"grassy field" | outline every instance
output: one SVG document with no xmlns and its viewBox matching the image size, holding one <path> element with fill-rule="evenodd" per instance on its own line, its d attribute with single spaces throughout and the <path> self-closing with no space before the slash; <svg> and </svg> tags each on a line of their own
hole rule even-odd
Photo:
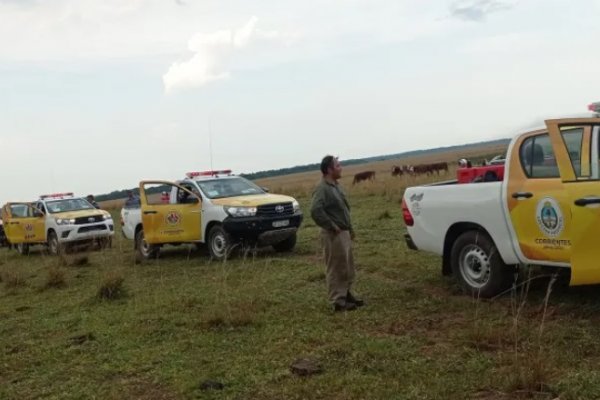
<svg viewBox="0 0 600 400">
<path fill-rule="evenodd" d="M 600 300 L 597 287 L 565 288 L 542 277 L 490 302 L 463 296 L 451 280 L 440 275 L 440 258 L 406 249 L 402 236 L 404 230 L 399 201 L 405 185 L 414 183 L 411 178 L 390 177 L 388 165 L 375 165 L 378 180 L 351 187 L 351 175 L 366 166 L 349 167 L 342 181 L 349 194 L 356 230 L 357 291 L 368 305 L 350 313 L 333 314 L 328 305 L 317 228 L 308 215 L 311 187 L 318 178 L 318 173 L 268 179 L 258 182 L 276 192 L 283 191 L 297 195 L 306 214 L 295 252 L 283 255 L 268 250 L 240 255 L 223 263 L 210 262 L 205 252 L 185 246 L 167 248 L 158 260 L 136 266 L 131 242 L 124 240 L 117 230 L 112 249 L 59 259 L 35 250 L 26 258 L 4 248 L 0 252 L 0 399 L 390 399 L 600 399 Z M 303 377 L 290 373 L 290 364 L 298 358 L 312 358 L 322 367 L 322 373 Z M 208 380 L 223 384 L 222 388 L 205 388 Z"/>
</svg>

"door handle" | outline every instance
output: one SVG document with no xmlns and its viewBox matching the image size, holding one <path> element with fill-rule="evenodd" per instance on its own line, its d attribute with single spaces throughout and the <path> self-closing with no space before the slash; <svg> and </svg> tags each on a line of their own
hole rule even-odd
<svg viewBox="0 0 600 400">
<path fill-rule="evenodd" d="M 13 225 L 17 225 L 20 223 L 16 221 L 11 221 L 10 224 Z"/>
<path fill-rule="evenodd" d="M 157 214 L 157 211 L 156 211 L 150 210 L 152 211 L 143 211 L 143 214 Z"/>
<path fill-rule="evenodd" d="M 600 205 L 600 198 L 593 196 L 595 197 L 589 196 L 591 197 L 586 197 L 580 198 L 574 201 L 574 204 L 581 207 L 584 207 L 588 205 Z"/>
<path fill-rule="evenodd" d="M 533 194 L 530 192 L 514 192 L 513 194 L 512 192 L 512 197 L 516 199 L 523 198 L 529 198 L 533 197 Z"/>
</svg>

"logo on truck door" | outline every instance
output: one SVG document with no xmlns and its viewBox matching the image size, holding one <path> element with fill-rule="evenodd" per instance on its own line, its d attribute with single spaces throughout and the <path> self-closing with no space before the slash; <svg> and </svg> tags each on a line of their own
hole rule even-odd
<svg viewBox="0 0 600 400">
<path fill-rule="evenodd" d="M 564 224 L 563 215 L 558 203 L 552 198 L 547 197 L 540 200 L 536 208 L 536 220 L 539 228 L 546 236 L 553 237 L 559 236 L 563 229 Z"/>
<path fill-rule="evenodd" d="M 181 219 L 181 217 L 180 213 L 174 210 L 168 211 L 165 217 L 165 221 L 167 225 L 174 226 L 178 225 Z"/>
</svg>

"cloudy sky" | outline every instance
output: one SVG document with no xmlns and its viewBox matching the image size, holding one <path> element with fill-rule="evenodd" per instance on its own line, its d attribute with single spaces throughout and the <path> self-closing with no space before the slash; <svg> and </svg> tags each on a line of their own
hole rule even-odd
<svg viewBox="0 0 600 400">
<path fill-rule="evenodd" d="M 585 111 L 587 103 L 600 100 L 600 0 L 303 0 L 0 0 L 0 201 L 33 199 L 42 193 L 61 191 L 98 194 L 136 186 L 140 179 L 178 179 L 189 170 L 230 167 L 239 174 L 316 162 L 328 152 L 347 159 L 507 137 L 539 117 Z"/>
</svg>

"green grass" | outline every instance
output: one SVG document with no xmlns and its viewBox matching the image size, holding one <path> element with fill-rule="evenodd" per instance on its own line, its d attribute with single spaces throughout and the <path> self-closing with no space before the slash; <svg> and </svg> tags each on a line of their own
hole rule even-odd
<svg viewBox="0 0 600 400">
<path fill-rule="evenodd" d="M 402 238 L 403 224 L 397 195 L 387 190 L 349 190 L 356 230 L 357 292 L 368 302 L 364 308 L 345 314 L 333 314 L 327 303 L 317 230 L 307 213 L 295 252 L 281 255 L 270 250 L 213 264 L 203 253 L 186 246 L 172 247 L 161 253 L 160 259 L 136 266 L 131 243 L 117 232 L 112 249 L 88 254 L 88 263 L 66 263 L 37 251 L 26 257 L 2 248 L 0 254 L 0 398 L 113 399 L 137 398 L 152 399 L 479 399 L 540 398 L 583 399 L 600 397 L 600 298 L 597 287 L 554 289 L 544 312 L 546 281 L 532 285 L 524 302 L 509 294 L 493 301 L 476 301 L 461 294 L 451 280 L 441 276 L 439 258 L 407 249 Z M 322 374 L 300 378 L 289 371 L 290 363 L 301 357 L 315 358 L 323 368 Z M 119 296 L 107 298 L 99 295 L 101 286 L 118 285 Z M 223 390 L 201 390 L 201 384 L 208 379 L 224 383 Z M 306 214 L 309 200 L 303 196 L 301 200 Z"/>
</svg>

